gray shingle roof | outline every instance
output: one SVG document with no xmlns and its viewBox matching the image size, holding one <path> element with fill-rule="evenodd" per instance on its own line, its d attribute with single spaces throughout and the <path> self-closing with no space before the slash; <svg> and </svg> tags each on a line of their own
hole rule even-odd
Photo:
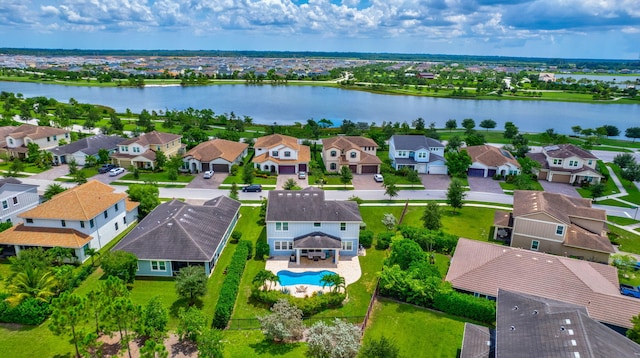
<svg viewBox="0 0 640 358">
<path fill-rule="evenodd" d="M 294 249 L 315 249 L 319 248 L 328 249 L 341 249 L 341 239 L 337 237 L 321 232 L 313 232 L 308 234 L 307 234 L 294 238 Z"/>
<path fill-rule="evenodd" d="M 190 205 L 177 200 L 161 204 L 148 215 L 128 234 L 112 249 L 134 253 L 139 259 L 148 259 L 182 261 L 210 261 L 237 213 L 240 207 L 240 203 L 225 196 L 221 196 L 208 201 L 202 206 Z"/>
<path fill-rule="evenodd" d="M 108 136 L 101 134 L 99 134 L 94 136 L 83 138 L 77 141 L 61 146 L 54 148 L 50 150 L 53 154 L 58 155 L 72 154 L 81 151 L 87 155 L 96 155 L 100 149 L 104 149 L 111 150 L 117 148 L 118 143 L 122 142 L 124 138 L 117 136 Z"/>
<path fill-rule="evenodd" d="M 445 147 L 442 143 L 434 139 L 430 138 L 420 135 L 393 135 L 392 139 L 395 145 L 395 150 L 409 150 L 413 151 L 418 150 L 423 148 L 425 149 L 439 147 Z"/>
<path fill-rule="evenodd" d="M 321 222 L 325 221 L 334 222 L 361 222 L 362 220 L 357 203 L 352 201 L 325 201 L 324 191 L 313 187 L 310 187 L 300 191 L 296 191 L 274 190 L 269 192 L 266 216 L 266 221 L 309 222 Z"/>
</svg>

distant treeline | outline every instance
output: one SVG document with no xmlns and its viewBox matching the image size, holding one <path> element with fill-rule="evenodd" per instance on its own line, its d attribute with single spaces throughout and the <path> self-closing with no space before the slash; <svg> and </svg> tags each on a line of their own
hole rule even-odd
<svg viewBox="0 0 640 358">
<path fill-rule="evenodd" d="M 53 56 L 133 56 L 200 57 L 243 57 L 266 58 L 317 58 L 352 59 L 391 61 L 414 61 L 455 62 L 465 64 L 498 64 L 506 66 L 526 65 L 533 66 L 543 65 L 548 66 L 558 66 L 558 68 L 582 68 L 611 70 L 628 69 L 640 69 L 640 60 L 598 59 L 577 59 L 493 56 L 465 55 L 425 54 L 373 53 L 345 52 L 285 51 L 234 51 L 212 50 L 112 50 L 68 49 L 44 49 L 0 48 L 0 53 L 12 55 Z"/>
</svg>

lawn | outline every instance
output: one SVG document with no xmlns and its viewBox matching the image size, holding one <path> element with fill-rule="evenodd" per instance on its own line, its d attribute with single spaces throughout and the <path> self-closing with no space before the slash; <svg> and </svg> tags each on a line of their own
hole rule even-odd
<svg viewBox="0 0 640 358">
<path fill-rule="evenodd" d="M 639 223 L 640 221 L 630 218 L 614 216 L 607 216 L 607 220 L 616 224 L 624 226 Z"/>
<path fill-rule="evenodd" d="M 513 183 L 500 182 L 499 184 L 502 189 L 505 190 L 512 190 L 510 191 L 517 190 L 517 189 Z M 530 190 L 544 191 L 544 189 L 541 184 L 537 181 L 532 181 L 530 182 L 533 187 L 534 188 Z"/>
<path fill-rule="evenodd" d="M 252 184 L 271 185 L 275 186 L 277 182 L 277 176 L 274 175 L 267 178 L 255 177 Z M 223 182 L 222 184 L 231 184 L 235 183 L 241 186 L 245 184 L 242 178 L 242 172 L 238 170 L 238 175 L 234 176 L 229 175 Z"/>
<path fill-rule="evenodd" d="M 614 206 L 626 208 L 635 208 L 635 206 L 629 205 L 614 199 L 606 199 L 602 200 L 598 200 L 593 204 L 612 206 Z"/>
<path fill-rule="evenodd" d="M 619 250 L 621 251 L 633 253 L 640 254 L 640 235 L 632 233 L 614 226 L 613 225 L 609 225 L 610 234 L 609 235 L 610 238 L 615 240 L 619 245 Z"/>
<path fill-rule="evenodd" d="M 36 174 L 44 172 L 45 170 L 35 165 L 35 164 L 23 162 L 23 170 L 22 168 L 21 172 Z M 3 161 L 5 162 L 0 162 L 0 171 L 9 171 L 11 166 L 11 161 Z"/>
<path fill-rule="evenodd" d="M 337 175 L 327 175 L 325 176 L 324 177 L 325 183 L 323 184 L 328 185 L 346 185 L 342 183 L 340 179 L 341 177 Z M 319 176 L 311 174 L 310 174 L 308 178 L 308 183 L 311 185 L 316 184 L 318 179 L 319 179 Z M 352 184 L 351 179 L 347 184 L 348 185 Z"/>
<path fill-rule="evenodd" d="M 371 339 L 378 339 L 382 336 L 392 339 L 400 349 L 401 357 L 456 357 L 459 353 L 463 336 L 465 320 L 460 318 L 402 303 L 380 298 L 376 302 L 367 328 L 364 337 L 364 341 Z"/>
<path fill-rule="evenodd" d="M 173 182 L 188 183 L 192 181 L 195 177 L 194 175 L 186 174 L 178 174 L 177 180 L 173 180 L 169 179 L 169 173 L 165 171 L 161 172 L 139 172 L 139 177 L 137 180 L 132 173 L 127 173 L 118 180 L 135 180 L 145 182 Z"/>
<path fill-rule="evenodd" d="M 294 358 L 301 358 L 306 357 L 307 347 L 306 343 L 278 344 L 273 344 L 272 342 L 265 340 L 264 336 L 260 330 L 228 330 L 223 332 L 225 340 L 224 357 L 234 358 L 237 357 L 271 357 Z"/>
<path fill-rule="evenodd" d="M 0 260 L 0 292 L 4 292 L 6 287 L 5 279 L 9 277 L 11 274 L 11 272 L 9 260 L 5 259 L 1 259 L 3 260 Z"/>
<path fill-rule="evenodd" d="M 636 185 L 632 182 L 623 178 L 622 177 L 622 172 L 620 167 L 612 163 L 608 165 L 614 170 L 612 171 L 617 175 L 626 191 L 627 191 L 628 195 L 619 198 L 621 199 L 635 204 L 640 205 L 640 191 Z"/>
</svg>

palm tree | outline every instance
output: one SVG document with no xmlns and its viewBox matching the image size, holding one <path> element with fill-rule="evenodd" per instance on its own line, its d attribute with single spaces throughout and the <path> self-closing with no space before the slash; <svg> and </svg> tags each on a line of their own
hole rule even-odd
<svg viewBox="0 0 640 358">
<path fill-rule="evenodd" d="M 91 262 L 92 268 L 94 265 L 94 257 L 95 257 L 100 255 L 100 253 L 97 249 L 91 248 L 89 248 L 85 250 L 85 254 L 91 258 Z"/>
<path fill-rule="evenodd" d="M 338 292 L 342 289 L 346 289 L 346 283 L 344 277 L 334 273 L 330 273 L 332 274 L 327 274 L 323 275 L 320 281 L 324 289 L 327 285 L 331 286 L 331 292 Z"/>
<path fill-rule="evenodd" d="M 257 287 L 262 289 L 266 286 L 266 282 L 271 280 L 270 279 L 272 275 L 274 275 L 271 271 L 262 269 L 258 272 L 252 281 L 253 284 Z"/>
<path fill-rule="evenodd" d="M 46 200 L 49 200 L 54 196 L 66 190 L 61 184 L 57 183 L 53 183 L 53 184 L 48 185 L 43 195 Z"/>
<path fill-rule="evenodd" d="M 276 274 L 270 271 L 269 270 L 270 276 L 267 280 L 269 282 L 268 287 L 269 290 L 272 290 L 272 285 L 276 286 L 275 285 L 280 283 L 280 277 Z"/>
<path fill-rule="evenodd" d="M 37 268 L 27 267 L 24 271 L 17 274 L 13 279 L 8 288 L 13 295 L 6 300 L 10 303 L 16 305 L 28 298 L 34 298 L 41 301 L 47 302 L 49 298 L 54 295 L 56 283 L 52 271 L 45 271 Z"/>
</svg>

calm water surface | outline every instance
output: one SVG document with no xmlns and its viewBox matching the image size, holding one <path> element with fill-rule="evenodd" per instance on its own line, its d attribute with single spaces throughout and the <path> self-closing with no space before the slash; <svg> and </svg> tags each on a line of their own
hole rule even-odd
<svg viewBox="0 0 640 358">
<path fill-rule="evenodd" d="M 386 95 L 324 87 L 298 86 L 248 85 L 244 84 L 189 87 L 108 88 L 67 86 L 31 83 L 0 82 L 0 91 L 22 93 L 24 97 L 45 96 L 67 103 L 71 97 L 82 103 L 103 104 L 123 113 L 127 108 L 138 114 L 142 110 L 182 110 L 190 107 L 198 109 L 210 108 L 217 113 L 234 113 L 241 116 L 252 116 L 255 123 L 267 123 L 291 124 L 312 118 L 318 120 L 324 118 L 337 122 L 347 119 L 357 122 L 378 123 L 385 121 L 409 122 L 421 116 L 427 123 L 434 122 L 441 128 L 448 119 L 456 119 L 459 125 L 464 118 L 473 118 L 477 124 L 484 119 L 494 119 L 501 129 L 506 121 L 513 121 L 523 131 L 543 131 L 550 127 L 561 133 L 571 133 L 571 126 L 579 125 L 585 128 L 593 128 L 606 124 L 618 126 L 622 130 L 632 126 L 640 126 L 640 105 L 568 103 L 539 101 L 485 100 L 464 100 L 440 98 Z"/>
</svg>

